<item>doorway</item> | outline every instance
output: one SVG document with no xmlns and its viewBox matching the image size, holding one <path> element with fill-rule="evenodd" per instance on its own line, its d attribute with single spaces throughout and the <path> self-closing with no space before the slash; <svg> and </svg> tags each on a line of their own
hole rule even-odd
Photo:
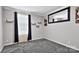
<svg viewBox="0 0 79 59">
<path fill-rule="evenodd" d="M 15 38 L 14 42 L 28 42 L 26 41 L 31 40 L 31 15 L 24 14 L 22 13 L 18 13 L 16 12 L 14 13 L 15 17 Z"/>
</svg>

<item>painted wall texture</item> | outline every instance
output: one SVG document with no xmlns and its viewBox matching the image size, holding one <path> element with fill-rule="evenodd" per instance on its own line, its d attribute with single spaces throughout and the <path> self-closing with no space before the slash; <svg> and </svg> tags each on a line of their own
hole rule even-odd
<svg viewBox="0 0 79 59">
<path fill-rule="evenodd" d="M 2 7 L 0 5 L 0 52 L 2 50 L 3 46 L 3 32 L 2 29 L 3 31 L 2 22 Z"/>
<path fill-rule="evenodd" d="M 47 24 L 49 25 L 46 27 L 44 27 L 44 32 L 45 30 L 44 34 L 45 33 L 44 35 L 46 36 L 44 37 L 52 41 L 55 41 L 64 45 L 77 49 L 79 49 L 79 24 L 76 24 L 75 21 L 75 8 L 77 7 L 71 7 L 70 14 L 70 21 L 68 22 L 63 22 L 51 24 Z M 59 9 L 52 11 L 52 12 L 62 9 L 61 7 L 60 9 Z M 47 18 L 47 17 L 48 16 L 44 17 Z"/>
</svg>

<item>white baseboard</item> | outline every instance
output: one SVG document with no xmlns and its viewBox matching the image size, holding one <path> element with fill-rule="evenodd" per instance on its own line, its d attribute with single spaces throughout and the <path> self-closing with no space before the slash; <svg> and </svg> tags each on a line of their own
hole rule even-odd
<svg viewBox="0 0 79 59">
<path fill-rule="evenodd" d="M 4 46 L 15 44 L 17 43 L 6 43 L 8 44 L 4 44 Z"/>
<path fill-rule="evenodd" d="M 54 40 L 49 40 L 52 41 L 65 46 L 73 49 L 79 51 L 79 49 L 73 46 L 62 43 Z"/>
</svg>

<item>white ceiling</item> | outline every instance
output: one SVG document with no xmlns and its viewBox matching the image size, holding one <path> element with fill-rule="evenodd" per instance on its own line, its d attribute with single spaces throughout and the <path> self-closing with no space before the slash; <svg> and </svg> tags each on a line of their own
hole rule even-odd
<svg viewBox="0 0 79 59">
<path fill-rule="evenodd" d="M 12 8 L 18 9 L 29 12 L 38 13 L 41 15 L 44 15 L 52 11 L 53 10 L 57 9 L 58 8 L 63 7 L 61 6 L 8 6 Z"/>
</svg>

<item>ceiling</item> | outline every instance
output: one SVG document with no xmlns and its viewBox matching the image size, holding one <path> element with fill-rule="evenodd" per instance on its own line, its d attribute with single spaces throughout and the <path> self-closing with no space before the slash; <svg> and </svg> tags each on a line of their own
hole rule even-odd
<svg viewBox="0 0 79 59">
<path fill-rule="evenodd" d="M 29 12 L 37 13 L 41 15 L 44 15 L 52 11 L 53 10 L 57 9 L 63 6 L 8 6 L 12 8 L 18 9 Z"/>
</svg>

